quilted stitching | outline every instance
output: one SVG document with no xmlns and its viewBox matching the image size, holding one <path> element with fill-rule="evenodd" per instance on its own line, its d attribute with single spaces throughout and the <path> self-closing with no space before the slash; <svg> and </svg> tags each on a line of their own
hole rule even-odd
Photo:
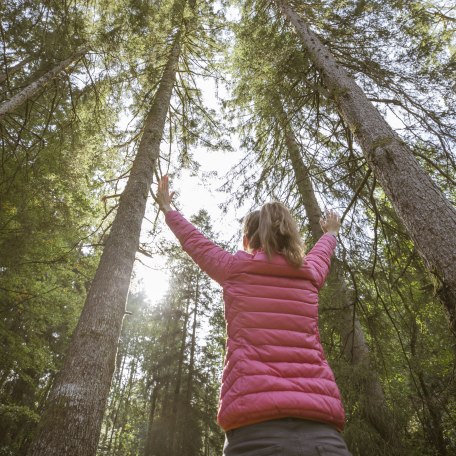
<svg viewBox="0 0 456 456">
<path fill-rule="evenodd" d="M 297 269 L 290 267 L 281 255 L 276 255 L 269 261 L 261 250 L 250 254 L 242 251 L 233 255 L 217 246 L 206 238 L 177 211 L 171 211 L 166 214 L 166 221 L 181 243 L 184 249 L 204 271 L 223 286 L 228 339 L 219 405 L 218 422 L 225 431 L 249 424 L 288 416 L 331 423 L 342 431 L 344 424 L 344 411 L 333 373 L 325 359 L 318 332 L 318 291 L 323 285 L 329 272 L 330 260 L 336 245 L 336 237 L 324 234 L 307 255 L 301 268 Z"/>
</svg>

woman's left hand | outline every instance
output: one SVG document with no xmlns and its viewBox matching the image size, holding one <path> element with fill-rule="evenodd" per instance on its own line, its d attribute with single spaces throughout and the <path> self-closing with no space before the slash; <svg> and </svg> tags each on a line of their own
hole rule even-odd
<svg viewBox="0 0 456 456">
<path fill-rule="evenodd" d="M 175 192 L 169 192 L 169 179 L 167 175 L 165 175 L 159 180 L 158 184 L 158 188 L 156 198 L 161 210 L 166 214 L 168 211 L 172 210 L 171 205 L 172 199 Z"/>
</svg>

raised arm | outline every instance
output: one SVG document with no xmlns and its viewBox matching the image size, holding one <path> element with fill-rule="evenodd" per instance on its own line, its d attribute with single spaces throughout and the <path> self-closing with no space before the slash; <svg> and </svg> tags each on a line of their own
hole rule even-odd
<svg viewBox="0 0 456 456">
<path fill-rule="evenodd" d="M 191 257 L 199 267 L 220 284 L 224 281 L 228 274 L 234 259 L 234 256 L 217 245 L 207 238 L 192 224 L 187 220 L 177 211 L 171 209 L 171 202 L 173 193 L 169 194 L 169 188 L 168 177 L 164 176 L 159 182 L 157 196 L 157 201 L 165 215 L 166 222 L 178 239 L 184 249 Z"/>
<path fill-rule="evenodd" d="M 313 269 L 316 279 L 319 290 L 324 284 L 329 272 L 331 258 L 334 252 L 337 242 L 336 237 L 339 231 L 341 224 L 340 218 L 337 213 L 331 210 L 327 213 L 326 217 L 320 219 L 320 223 L 323 233 L 324 233 L 311 250 L 306 256 L 306 263 Z"/>
<path fill-rule="evenodd" d="M 177 211 L 167 211 L 165 217 L 166 222 L 178 239 L 182 246 L 183 250 L 187 252 L 199 267 L 220 284 L 224 281 L 228 274 L 233 260 L 233 255 L 220 247 L 207 238 L 194 226 L 188 221 Z"/>
<path fill-rule="evenodd" d="M 314 273 L 316 280 L 318 289 L 320 289 L 324 284 L 330 269 L 331 258 L 334 252 L 337 243 L 336 238 L 333 234 L 324 233 L 311 250 L 305 257 L 305 262 L 310 266 Z"/>
</svg>

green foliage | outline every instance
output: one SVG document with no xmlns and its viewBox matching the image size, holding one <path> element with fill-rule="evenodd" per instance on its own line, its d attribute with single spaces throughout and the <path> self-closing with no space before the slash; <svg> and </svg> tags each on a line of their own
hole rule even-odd
<svg viewBox="0 0 456 456">
<path fill-rule="evenodd" d="M 1 438 L 0 451 L 6 454 L 21 454 L 34 427 L 56 373 L 59 369 L 71 334 L 76 324 L 98 260 L 98 251 L 92 245 L 99 245 L 104 213 L 99 199 L 108 188 L 102 181 L 112 176 L 111 166 L 116 164 L 116 150 L 107 150 L 105 132 L 117 119 L 107 108 L 108 91 L 106 84 L 82 88 L 73 80 L 70 94 L 66 80 L 58 80 L 15 113 L 8 117 L 2 125 L 0 184 L 0 344 L 0 432 Z M 79 45 L 87 30 L 87 20 L 74 10 L 64 10 L 60 2 L 41 7 L 30 1 L 28 6 L 8 3 L 5 19 L 8 53 L 16 58 L 32 55 L 32 63 L 12 75 L 6 83 L 11 92 L 35 79 L 54 65 L 55 59 L 64 59 Z M 30 26 L 30 34 L 21 33 Z M 31 41 L 21 41 L 26 34 Z M 40 21 L 44 14 L 48 22 Z"/>
<path fill-rule="evenodd" d="M 198 173 L 192 150 L 231 150 L 226 134 L 236 130 L 247 156 L 231 173 L 232 205 L 278 198 L 293 209 L 304 235 L 309 233 L 295 176 L 290 165 L 284 132 L 288 127 L 297 139 L 321 207 L 347 208 L 339 254 L 354 303 L 352 311 L 359 318 L 371 356 L 371 365 L 354 366 L 341 356 L 344 347 L 338 332 L 340 297 L 331 279 L 322 293 L 320 327 L 322 342 L 344 398 L 347 414 L 346 438 L 354 455 L 390 455 L 392 448 L 366 418 L 366 392 L 361 381 L 373 370 L 378 374 L 404 455 L 450 454 L 456 447 L 455 344 L 436 298 L 439 284 L 425 269 L 392 208 L 353 141 L 353 134 L 332 104 L 331 96 L 289 25 L 270 3 L 252 0 L 231 4 L 197 1 L 102 0 L 97 2 L 6 1 L 2 10 L 2 74 L 28 59 L 18 71 L 11 71 L 2 86 L 0 102 L 8 99 L 85 45 L 91 51 L 1 122 L 0 220 L 0 454 L 23 454 L 62 360 L 97 265 L 99 253 L 134 155 L 177 28 L 182 28 L 182 51 L 158 171 L 178 173 L 184 166 Z M 221 293 L 177 246 L 160 242 L 152 248 L 169 256 L 170 289 L 163 301 L 153 307 L 142 294 L 130 296 L 123 332 L 99 447 L 99 455 L 220 455 L 224 437 L 215 420 L 225 340 Z M 308 20 L 341 65 L 345 67 L 412 148 L 423 167 L 452 202 L 456 200 L 454 145 L 455 134 L 454 71 L 454 19 L 449 1 L 361 1 L 329 0 L 291 3 Z M 204 86 L 208 82 L 231 84 L 230 100 L 222 100 L 227 120 L 207 102 Z M 208 214 L 201 211 L 193 220 L 209 237 L 214 238 Z M 241 9 L 240 20 L 227 22 L 224 15 L 228 7 Z"/>
<path fill-rule="evenodd" d="M 384 194 L 372 177 L 343 120 L 328 100 L 330 96 L 292 31 L 280 16 L 271 17 L 272 11 L 262 2 L 244 2 L 241 21 L 234 28 L 236 39 L 229 66 L 233 81 L 233 98 L 230 103 L 246 155 L 244 161 L 231 171 L 233 200 L 226 204 L 240 204 L 252 195 L 258 204 L 275 197 L 293 209 L 305 233 L 307 220 L 302 209 L 302 196 L 298 191 L 297 179 L 289 160 L 285 132 L 288 127 L 297 140 L 304 166 L 311 178 L 320 207 L 347 208 L 340 252 L 346 283 L 353 297 L 354 308 L 341 309 L 338 285 L 330 281 L 322 294 L 320 324 L 321 338 L 342 393 L 347 413 L 346 439 L 353 454 L 443 454 L 456 446 L 448 423 L 454 421 L 454 380 L 450 373 L 455 363 L 454 345 L 432 283 Z M 407 142 L 417 146 L 419 156 L 442 190 L 453 198 L 454 161 L 449 151 L 454 138 L 454 123 L 447 114 L 454 113 L 454 105 L 444 103 L 451 89 L 446 79 L 434 86 L 435 78 L 429 62 L 448 62 L 442 50 L 450 41 L 436 28 L 420 29 L 419 18 L 410 13 L 404 2 L 347 2 L 330 1 L 324 2 L 291 3 L 311 24 L 341 64 L 353 74 L 370 98 L 386 104 L 402 122 L 400 133 Z M 369 413 L 381 414 L 380 408 L 373 412 L 366 407 L 370 399 L 362 379 L 368 379 L 372 371 L 376 372 L 383 388 L 395 432 L 395 439 L 403 448 L 393 448 L 396 442 L 386 442 L 369 421 Z M 342 311 L 354 313 L 359 320 L 370 352 L 371 365 L 355 365 L 342 358 L 343 342 L 339 337 Z M 442 48 L 428 47 L 429 59 L 416 61 L 417 48 L 431 32 L 442 39 Z M 434 128 L 423 118 L 429 116 L 440 127 Z M 428 91 L 438 94 L 431 102 Z M 403 27 L 406 19 L 411 28 Z M 432 326 L 432 336 L 426 325 Z"/>
<path fill-rule="evenodd" d="M 220 293 L 209 279 L 177 245 L 171 244 L 166 247 L 171 274 L 169 291 L 161 303 L 153 307 L 142 295 L 131 295 L 128 308 L 133 314 L 127 321 L 124 327 L 109 405 L 106 412 L 103 432 L 99 449 L 99 455 L 127 454 L 181 455 L 220 454 L 224 436 L 215 421 L 218 405 L 218 395 L 225 341 L 223 311 Z M 192 219 L 206 235 L 212 235 L 208 214 L 202 211 Z"/>
</svg>

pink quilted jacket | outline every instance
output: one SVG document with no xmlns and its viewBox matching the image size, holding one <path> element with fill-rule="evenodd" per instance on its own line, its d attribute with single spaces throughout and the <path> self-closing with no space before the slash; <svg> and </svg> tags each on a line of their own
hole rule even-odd
<svg viewBox="0 0 456 456">
<path fill-rule="evenodd" d="M 219 405 L 218 422 L 224 431 L 267 420 L 288 417 L 295 417 L 333 424 L 340 432 L 344 426 L 344 411 L 333 373 L 326 360 L 320 341 L 318 329 L 318 291 L 324 283 L 329 270 L 330 260 L 336 245 L 335 236 L 324 234 L 306 256 L 302 267 L 298 269 L 289 266 L 283 256 L 277 254 L 269 261 L 261 250 L 251 253 L 240 251 L 233 255 L 219 247 L 205 237 L 177 211 L 169 211 L 166 215 L 166 222 L 179 240 L 183 248 L 206 273 L 223 286 L 228 339 Z"/>
</svg>

